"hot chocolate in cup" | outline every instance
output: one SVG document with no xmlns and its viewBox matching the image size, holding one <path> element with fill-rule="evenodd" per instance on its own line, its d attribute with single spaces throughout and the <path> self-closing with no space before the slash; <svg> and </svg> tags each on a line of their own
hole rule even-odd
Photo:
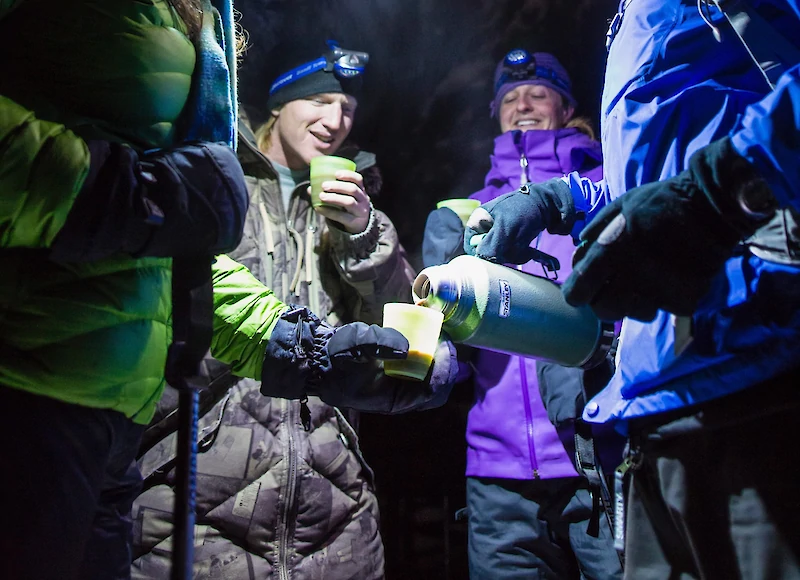
<svg viewBox="0 0 800 580">
<path fill-rule="evenodd" d="M 386 375 L 411 380 L 424 380 L 431 365 L 438 344 L 438 340 L 443 320 L 442 312 L 426 307 L 403 303 L 389 303 L 384 306 L 383 327 L 392 328 L 402 333 L 409 340 L 409 349 L 408 358 L 403 360 L 384 360 L 384 371 Z"/>
</svg>

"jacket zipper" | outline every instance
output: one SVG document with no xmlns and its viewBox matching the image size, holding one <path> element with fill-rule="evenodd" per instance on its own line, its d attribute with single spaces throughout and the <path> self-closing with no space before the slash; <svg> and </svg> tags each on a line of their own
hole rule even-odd
<svg viewBox="0 0 800 580">
<path fill-rule="evenodd" d="M 310 275 L 308 291 L 309 303 L 312 311 L 319 316 L 326 316 L 326 313 L 322 312 L 320 300 L 321 288 L 319 281 L 320 277 L 317 261 L 315 257 L 314 251 L 317 245 L 316 238 L 320 219 L 310 207 L 307 222 L 307 227 L 310 231 L 308 246 L 307 265 L 310 271 Z"/>
<path fill-rule="evenodd" d="M 285 496 L 284 508 L 281 514 L 283 525 L 280 531 L 279 544 L 279 558 L 278 563 L 279 579 L 284 580 L 289 580 L 288 561 L 288 546 L 293 527 L 293 522 L 290 526 L 290 520 L 293 516 L 295 508 L 295 500 L 297 469 L 295 430 L 295 405 L 293 401 L 282 400 L 282 404 L 287 405 L 288 409 L 286 418 L 287 432 L 288 459 L 289 463 Z"/>
<path fill-rule="evenodd" d="M 529 183 L 528 172 L 528 160 L 523 150 L 520 154 L 520 165 L 521 169 L 520 180 L 520 187 L 524 186 L 525 184 Z"/>
<path fill-rule="evenodd" d="M 533 479 L 540 479 L 538 464 L 534 442 L 534 438 L 532 414 L 529 394 L 528 391 L 528 383 L 524 357 L 518 357 L 519 361 L 520 376 L 520 380 L 526 420 L 526 429 L 529 451 L 529 457 L 531 464 Z"/>
<path fill-rule="evenodd" d="M 269 288 L 274 290 L 274 255 L 275 251 L 271 219 L 268 214 L 261 190 L 262 186 L 259 185 L 258 209 L 262 219 L 262 226 L 264 239 L 260 249 L 265 285 Z"/>
</svg>

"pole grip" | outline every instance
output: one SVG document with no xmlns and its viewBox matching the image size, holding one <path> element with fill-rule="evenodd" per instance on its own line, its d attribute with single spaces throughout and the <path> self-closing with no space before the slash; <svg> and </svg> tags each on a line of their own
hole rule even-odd
<svg viewBox="0 0 800 580">
<path fill-rule="evenodd" d="M 211 277 L 212 257 L 174 258 L 172 271 L 173 341 L 169 348 L 165 373 L 166 380 L 179 391 L 178 428 L 174 515 L 174 538 L 171 576 L 172 580 L 190 580 L 193 576 L 193 558 L 196 494 L 196 472 L 199 390 L 200 364 L 209 349 L 213 332 L 213 291 Z"/>
</svg>

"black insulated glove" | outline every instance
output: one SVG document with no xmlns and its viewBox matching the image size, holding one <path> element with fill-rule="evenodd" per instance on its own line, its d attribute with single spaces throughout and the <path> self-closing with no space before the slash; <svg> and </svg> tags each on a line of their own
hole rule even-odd
<svg viewBox="0 0 800 580">
<path fill-rule="evenodd" d="M 408 340 L 395 329 L 385 329 L 379 326 L 356 322 L 337 327 L 333 327 L 322 321 L 313 313 L 304 307 L 291 306 L 280 318 L 270 336 L 262 369 L 262 383 L 261 392 L 266 395 L 297 400 L 309 394 L 319 395 L 324 401 L 324 392 L 331 381 L 346 378 L 354 383 L 372 378 L 379 358 L 404 359 L 408 353 Z"/>
<path fill-rule="evenodd" d="M 581 234 L 582 243 L 575 254 L 573 272 L 561 287 L 567 302 L 575 306 L 589 304 L 602 320 L 617 320 L 626 316 L 644 321 L 652 320 L 659 309 L 683 316 L 691 314 L 741 240 L 748 237 L 769 220 L 778 206 L 766 183 L 752 166 L 734 150 L 727 137 L 696 152 L 690 159 L 689 169 L 668 180 L 648 184 L 632 189 L 604 208 Z"/>
<path fill-rule="evenodd" d="M 424 267 L 445 264 L 455 257 L 463 253 L 464 226 L 459 216 L 451 208 L 443 207 L 431 212 L 427 217 L 422 246 L 422 258 Z"/>
<path fill-rule="evenodd" d="M 234 249 L 240 241 L 249 199 L 243 173 L 235 153 L 229 146 L 217 143 L 192 143 L 139 156 L 133 149 L 125 145 L 103 141 L 89 141 L 88 145 L 91 157 L 89 173 L 62 229 L 53 244 L 51 258 L 63 262 L 96 261 L 121 252 L 134 256 L 193 257 L 213 255 Z"/>
<path fill-rule="evenodd" d="M 445 339 L 438 344 L 432 364 L 425 379 L 421 381 L 412 381 L 384 375 L 382 362 L 368 367 L 348 370 L 345 364 L 336 373 L 324 378 L 326 386 L 310 394 L 316 394 L 326 403 L 333 406 L 380 414 L 394 414 L 431 409 L 443 405 L 447 400 L 457 377 L 458 367 L 455 344 Z"/>
<path fill-rule="evenodd" d="M 432 366 L 425 381 L 405 381 L 384 375 L 381 359 L 405 359 L 408 351 L 408 342 L 403 335 L 394 330 L 357 322 L 334 328 L 323 322 L 306 308 L 294 307 L 283 314 L 270 336 L 262 369 L 262 395 L 299 400 L 308 395 L 316 395 L 329 405 L 371 412 L 390 414 L 435 407 L 444 404 L 454 383 L 458 370 L 455 348 L 450 341 L 442 341 L 437 349 Z"/>
<path fill-rule="evenodd" d="M 498 263 L 524 264 L 539 254 L 528 246 L 544 229 L 554 234 L 568 234 L 578 217 L 570 188 L 560 177 L 537 184 L 526 184 L 515 192 L 502 195 L 476 209 L 470 217 L 464 235 L 464 249 L 467 254 Z"/>
</svg>

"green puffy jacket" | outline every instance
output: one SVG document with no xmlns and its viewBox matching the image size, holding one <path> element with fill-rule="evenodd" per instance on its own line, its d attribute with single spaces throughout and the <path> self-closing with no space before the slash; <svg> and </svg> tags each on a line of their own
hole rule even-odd
<svg viewBox="0 0 800 580">
<path fill-rule="evenodd" d="M 214 331 L 211 348 L 211 352 L 215 358 L 230 365 L 233 375 L 261 380 L 262 367 L 267 342 L 281 315 L 288 307 L 284 302 L 280 301 L 274 293 L 251 274 L 247 268 L 225 255 L 219 255 L 213 267 L 214 305 Z"/>
<path fill-rule="evenodd" d="M 169 146 L 179 137 L 178 119 L 187 101 L 196 57 L 182 22 L 166 0 L 0 0 L 0 149 L 0 384 L 72 403 L 117 410 L 139 423 L 148 423 L 163 387 L 163 372 L 170 335 L 170 260 L 117 258 L 90 264 L 59 265 L 48 260 L 48 248 L 64 223 L 87 172 L 90 158 L 83 138 L 103 138 L 128 143 L 139 149 Z"/>
</svg>

